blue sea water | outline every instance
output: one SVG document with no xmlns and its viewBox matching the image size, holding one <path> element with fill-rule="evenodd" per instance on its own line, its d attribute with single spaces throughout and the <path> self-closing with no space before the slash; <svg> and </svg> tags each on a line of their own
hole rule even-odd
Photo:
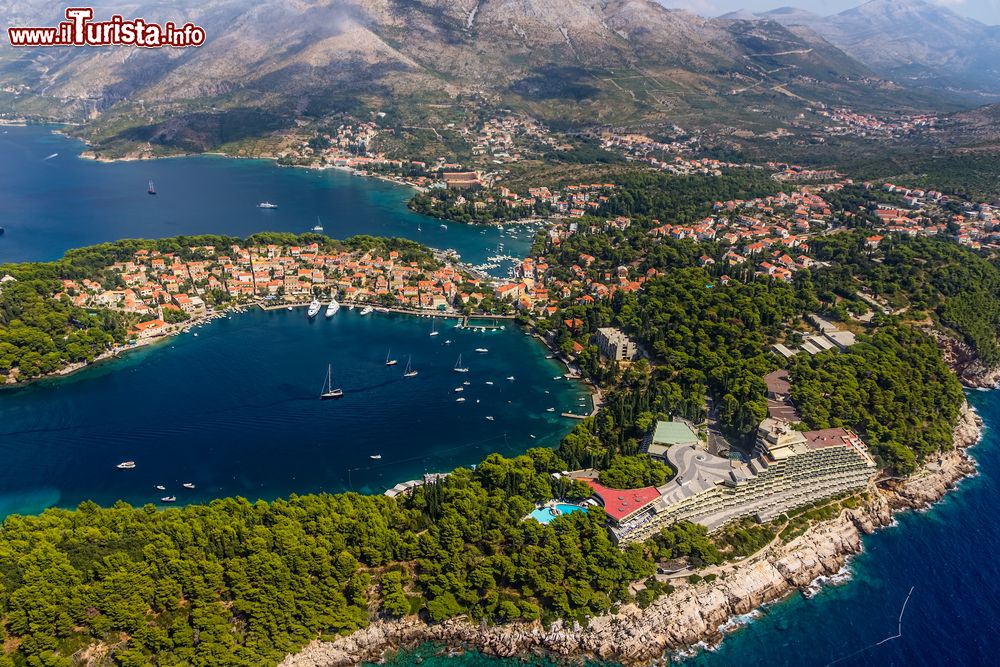
<svg viewBox="0 0 1000 667">
<path fill-rule="evenodd" d="M 469 263 L 480 264 L 504 243 L 502 254 L 525 257 L 532 241 L 531 230 L 518 225 L 487 229 L 439 221 L 409 212 L 404 203 L 414 194 L 410 188 L 374 179 L 355 176 L 341 170 L 314 170 L 280 167 L 268 160 L 237 160 L 215 156 L 182 157 L 150 161 L 102 163 L 77 157 L 85 147 L 81 142 L 53 133 L 50 126 L 0 127 L 0 226 L 7 228 L 0 240 L 0 262 L 54 260 L 69 249 L 124 238 L 157 238 L 187 234 L 210 233 L 245 237 L 260 231 L 308 232 L 320 218 L 326 234 L 337 239 L 359 234 L 406 237 L 440 249 L 453 248 Z M 263 199 L 278 204 L 277 210 L 256 208 Z M 157 196 L 147 195 L 148 180 L 154 180 Z M 500 270 L 502 276 L 511 263 L 505 262 Z"/>
<path fill-rule="evenodd" d="M 970 392 L 969 399 L 988 425 L 983 441 L 970 451 L 979 463 L 979 476 L 964 480 L 958 488 L 930 510 L 898 515 L 898 524 L 864 539 L 865 551 L 850 562 L 851 577 L 846 583 L 828 586 L 810 600 L 798 595 L 765 608 L 762 615 L 728 636 L 716 650 L 702 652 L 682 663 L 688 667 L 764 667 L 797 666 L 807 667 L 889 665 L 915 667 L 998 665 L 1000 648 L 1000 520 L 1000 392 Z M 472 652 L 452 658 L 438 655 L 440 648 L 426 645 L 417 651 L 393 656 L 388 664 L 398 667 L 420 664 L 438 667 L 513 667 L 517 660 L 499 661 Z M 905 601 L 901 627 L 898 620 Z"/>
<path fill-rule="evenodd" d="M 139 505 L 172 494 L 182 503 L 233 495 L 268 499 L 295 493 L 350 490 L 379 493 L 401 481 L 478 462 L 490 451 L 513 455 L 533 446 L 554 446 L 575 423 L 560 412 L 587 412 L 593 407 L 581 384 L 553 378 L 566 370 L 513 325 L 491 334 L 447 328 L 430 338 L 431 319 L 379 313 L 364 317 L 344 307 L 334 318 L 309 321 L 302 310 L 250 311 L 206 324 L 188 333 L 65 378 L 0 391 L 0 515 L 37 512 L 51 505 L 72 506 L 87 498 L 106 505 L 120 499 Z M 437 221 L 410 213 L 405 207 L 408 188 L 337 172 L 279 168 L 266 161 L 204 157 L 104 164 L 78 158 L 82 145 L 39 126 L 0 128 L 0 226 L 0 263 L 52 259 L 73 247 L 125 237 L 157 237 L 187 233 L 249 234 L 265 230 L 305 231 L 321 216 L 328 234 L 338 237 L 361 233 L 403 236 L 454 249 L 475 262 L 486 258 L 502 237 L 510 254 L 527 252 L 528 234 L 516 241 L 498 231 L 451 224 L 444 232 Z M 318 401 L 329 363 L 346 396 L 340 401 Z M 461 376 L 451 370 L 460 352 L 471 372 Z M 401 376 L 409 355 L 420 375 L 406 380 Z M 273 212 L 255 207 L 262 198 L 280 204 Z M 159 195 L 146 195 L 146 181 L 154 178 Z M 134 459 L 135 470 L 117 470 L 116 463 Z M 389 348 L 400 365 L 384 366 Z"/>
</svg>

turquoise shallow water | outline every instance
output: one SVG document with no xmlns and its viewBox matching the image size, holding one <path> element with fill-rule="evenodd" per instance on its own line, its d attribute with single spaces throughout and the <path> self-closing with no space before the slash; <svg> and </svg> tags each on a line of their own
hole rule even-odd
<svg viewBox="0 0 1000 667">
<path fill-rule="evenodd" d="M 969 399 L 984 418 L 988 427 L 983 442 L 972 450 L 980 466 L 980 476 L 965 480 L 958 489 L 929 511 L 900 514 L 897 525 L 865 538 L 865 552 L 850 563 L 851 579 L 840 585 L 829 586 L 811 600 L 798 595 L 764 609 L 761 616 L 730 635 L 716 650 L 703 652 L 683 663 L 692 667 L 860 666 L 885 665 L 938 667 L 943 664 L 967 666 L 996 665 L 1000 639 L 1000 567 L 995 556 L 1000 548 L 1000 484 L 1000 392 L 972 392 Z M 398 667 L 420 664 L 438 667 L 508 667 L 522 662 L 493 660 L 474 653 L 451 658 L 442 656 L 426 659 L 436 648 L 424 647 L 417 652 L 395 655 L 388 664 Z M 900 612 L 911 586 L 913 591 L 902 618 L 902 636 L 876 645 L 897 633 Z"/>
</svg>

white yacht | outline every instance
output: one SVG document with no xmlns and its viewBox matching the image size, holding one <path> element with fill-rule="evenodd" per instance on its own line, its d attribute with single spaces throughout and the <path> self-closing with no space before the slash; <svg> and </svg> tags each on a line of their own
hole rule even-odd
<svg viewBox="0 0 1000 667">
<path fill-rule="evenodd" d="M 166 503 L 171 503 L 176 502 L 176 496 L 168 496 L 160 498 L 161 502 Z"/>
<path fill-rule="evenodd" d="M 478 353 L 485 354 L 483 353 L 488 353 L 488 348 L 477 348 L 474 350 Z"/>
<path fill-rule="evenodd" d="M 408 361 L 403 375 L 404 378 L 413 377 L 417 375 L 419 372 L 411 368 L 411 357 L 408 357 Z"/>
<path fill-rule="evenodd" d="M 155 489 L 161 491 L 165 491 L 166 489 L 167 488 L 163 485 L 157 485 L 156 484 Z"/>
<path fill-rule="evenodd" d="M 485 416 L 486 420 L 493 421 L 494 421 L 494 417 L 492 416 Z"/>
<path fill-rule="evenodd" d="M 393 366 L 397 364 L 398 363 L 396 359 L 392 359 L 391 356 L 391 349 L 387 351 L 387 356 L 385 362 L 385 366 Z"/>
<path fill-rule="evenodd" d="M 382 459 L 382 455 L 380 454 L 373 454 L 375 455 L 370 455 L 369 458 L 373 460 L 380 460 Z"/>
<path fill-rule="evenodd" d="M 367 305 L 360 311 L 360 315 L 365 316 L 369 315 L 370 314 L 374 311 L 374 309 L 371 305 Z"/>
<path fill-rule="evenodd" d="M 463 356 L 459 355 L 453 370 L 458 373 L 468 373 L 469 369 L 462 365 L 462 357 Z"/>
<path fill-rule="evenodd" d="M 314 318 L 319 312 L 322 307 L 322 303 L 317 299 L 314 298 L 310 304 L 307 314 L 309 318 Z"/>
<path fill-rule="evenodd" d="M 278 208 L 278 205 L 267 201 L 263 201 L 258 204 L 258 208 L 265 209 L 274 209 Z"/>
<path fill-rule="evenodd" d="M 116 465 L 117 469 L 128 470 L 136 468 L 136 465 L 134 461 L 124 461 Z"/>
<path fill-rule="evenodd" d="M 187 489 L 192 490 L 196 488 L 194 483 L 189 482 L 187 483 L 182 484 L 183 488 Z"/>
<path fill-rule="evenodd" d="M 337 301 L 335 297 L 333 297 L 327 307 L 325 313 L 325 317 L 328 318 L 332 317 L 340 309 L 340 305 Z"/>
</svg>

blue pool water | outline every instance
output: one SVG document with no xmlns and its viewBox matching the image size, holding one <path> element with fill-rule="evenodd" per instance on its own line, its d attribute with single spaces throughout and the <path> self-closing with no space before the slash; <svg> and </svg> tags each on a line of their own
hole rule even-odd
<svg viewBox="0 0 1000 667">
<path fill-rule="evenodd" d="M 536 509 L 531 512 L 529 516 L 542 524 L 548 524 L 558 516 L 553 514 L 547 506 L 543 508 Z M 583 507 L 576 505 L 559 503 L 554 507 L 562 514 L 568 514 L 579 511 L 584 511 Z"/>
</svg>

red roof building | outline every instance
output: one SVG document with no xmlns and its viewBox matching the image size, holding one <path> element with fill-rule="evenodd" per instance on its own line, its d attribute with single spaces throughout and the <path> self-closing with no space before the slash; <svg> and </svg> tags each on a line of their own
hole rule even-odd
<svg viewBox="0 0 1000 667">
<path fill-rule="evenodd" d="M 660 492 L 654 487 L 645 487 L 637 489 L 622 490 L 605 487 L 593 480 L 585 480 L 592 490 L 595 497 L 600 503 L 613 522 L 617 524 L 621 523 L 660 498 Z"/>
</svg>

